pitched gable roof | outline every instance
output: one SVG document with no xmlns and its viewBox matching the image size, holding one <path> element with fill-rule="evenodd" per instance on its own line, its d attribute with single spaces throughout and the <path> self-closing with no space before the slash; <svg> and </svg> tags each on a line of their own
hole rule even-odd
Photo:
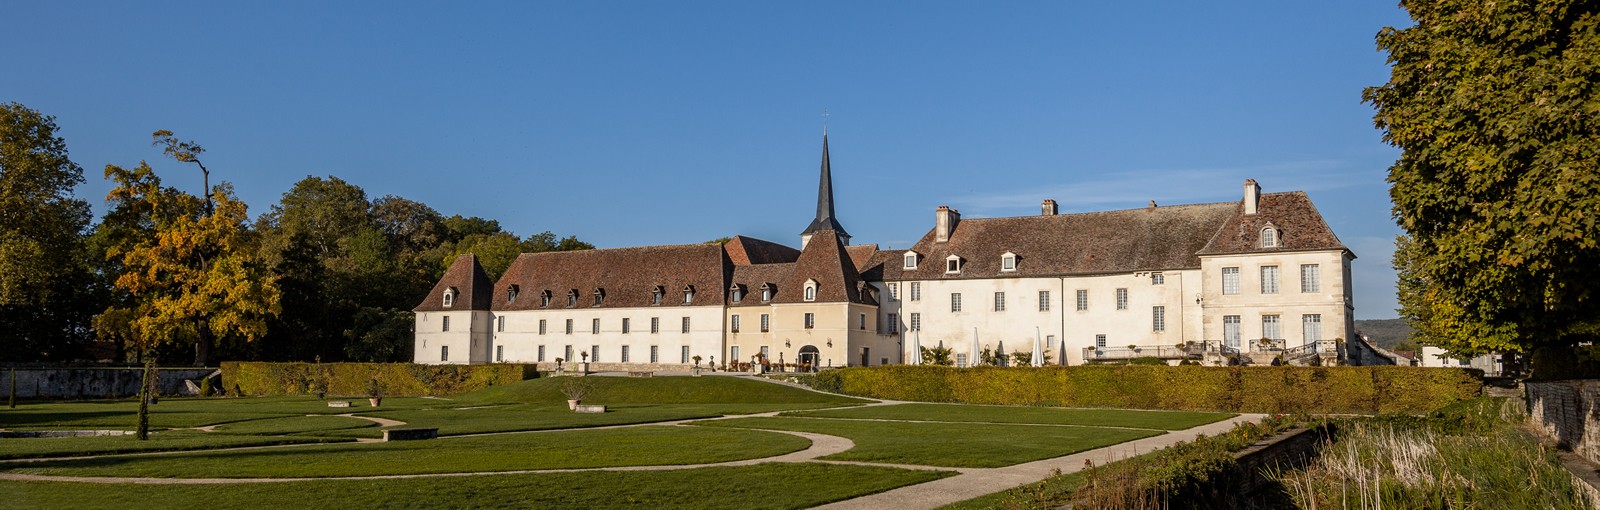
<svg viewBox="0 0 1600 510">
<path fill-rule="evenodd" d="M 799 257 L 800 251 L 787 246 L 755 238 L 743 236 L 734 236 L 723 246 L 730 260 L 736 266 L 755 264 L 764 264 L 788 262 L 794 262 Z"/>
<path fill-rule="evenodd" d="M 1243 203 L 1237 203 L 1232 217 L 1219 228 L 1214 238 L 1202 249 L 1197 251 L 1199 255 L 1211 255 L 1289 251 L 1348 250 L 1337 238 L 1306 194 L 1301 191 L 1261 194 L 1257 215 L 1244 215 L 1242 211 Z M 1260 233 L 1269 223 L 1279 230 L 1278 247 L 1264 248 L 1260 246 Z"/>
<path fill-rule="evenodd" d="M 796 266 L 793 262 L 737 266 L 733 268 L 730 287 L 734 285 L 742 286 L 745 294 L 741 301 L 728 303 L 733 307 L 766 305 L 777 301 L 781 297 L 787 298 L 789 293 L 798 294 L 803 287 L 789 287 L 787 283 Z M 761 288 L 764 284 L 774 293 L 770 301 L 761 301 Z"/>
<path fill-rule="evenodd" d="M 414 311 L 490 310 L 493 290 L 493 285 L 474 255 L 469 253 L 458 256 L 445 273 Z M 458 292 L 451 307 L 443 306 L 443 297 L 446 291 L 453 288 Z"/>
<path fill-rule="evenodd" d="M 1238 203 L 1184 205 L 1062 215 L 967 219 L 958 220 L 947 242 L 938 244 L 931 229 L 910 249 L 923 257 L 916 270 L 905 270 L 902 263 L 886 263 L 882 268 L 884 280 L 983 278 L 1098 274 L 1201 267 L 1197 254 L 1236 211 Z M 1015 271 L 1001 272 L 1001 256 L 1007 252 L 1015 253 L 1019 259 Z M 945 260 L 952 254 L 964 260 L 960 274 L 946 274 Z"/>
<path fill-rule="evenodd" d="M 665 293 L 661 306 L 682 306 L 683 290 L 691 285 L 696 292 L 692 306 L 720 305 L 725 301 L 726 283 L 732 267 L 721 246 L 713 244 L 693 244 L 520 254 L 494 286 L 493 305 L 495 310 L 527 310 L 540 308 L 540 294 L 548 290 L 552 296 L 551 308 L 567 308 L 567 294 L 574 289 L 580 294 L 576 308 L 592 308 L 595 290 L 604 289 L 604 299 L 599 308 L 637 307 L 650 306 L 653 292 L 659 285 Z M 518 286 L 518 298 L 510 301 L 508 291 L 513 284 Z"/>
<path fill-rule="evenodd" d="M 813 302 L 836 302 L 871 303 L 865 300 L 859 286 L 861 279 L 845 248 L 834 231 L 823 230 L 815 232 L 786 278 L 780 284 L 788 291 L 774 297 L 774 303 L 806 303 L 802 290 L 808 280 L 816 281 L 817 285 L 817 295 Z"/>
</svg>

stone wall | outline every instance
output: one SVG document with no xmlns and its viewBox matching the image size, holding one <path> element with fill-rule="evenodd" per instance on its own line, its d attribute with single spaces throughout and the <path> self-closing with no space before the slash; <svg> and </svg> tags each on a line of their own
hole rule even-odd
<svg viewBox="0 0 1600 510">
<path fill-rule="evenodd" d="M 1292 430 L 1264 440 L 1235 454 L 1237 483 L 1234 493 L 1248 495 L 1276 483 L 1267 478 L 1267 474 L 1273 470 L 1285 470 L 1303 467 L 1318 455 L 1318 447 L 1327 440 L 1334 431 L 1331 425 L 1324 425 Z"/>
<path fill-rule="evenodd" d="M 1530 424 L 1557 443 L 1560 448 L 1569 450 L 1592 462 L 1600 462 L 1600 380 L 1562 380 L 1562 381 L 1525 382 Z"/>
<path fill-rule="evenodd" d="M 132 397 L 138 394 L 143 368 L 64 368 L 15 368 L 16 382 L 16 396 L 20 399 L 91 399 Z M 216 368 L 158 368 L 158 388 L 161 395 L 181 395 L 190 394 L 184 381 L 197 380 L 214 372 Z M 0 390 L 9 393 L 11 389 L 11 368 L 0 370 Z"/>
</svg>

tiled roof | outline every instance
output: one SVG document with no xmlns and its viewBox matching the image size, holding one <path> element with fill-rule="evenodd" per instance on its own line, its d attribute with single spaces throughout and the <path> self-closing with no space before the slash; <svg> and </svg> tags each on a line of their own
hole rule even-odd
<svg viewBox="0 0 1600 510">
<path fill-rule="evenodd" d="M 552 296 L 549 308 L 567 308 L 569 291 L 578 290 L 577 308 L 593 308 L 596 289 L 604 289 L 604 298 L 599 308 L 639 307 L 651 306 L 652 294 L 658 285 L 665 291 L 661 306 L 682 306 L 685 286 L 693 286 L 695 293 L 691 306 L 720 305 L 724 303 L 728 277 L 733 266 L 724 255 L 723 247 L 716 244 L 694 244 L 520 254 L 494 288 L 493 305 L 495 310 L 528 310 L 540 308 L 540 294 L 548 290 Z M 511 285 L 517 285 L 518 295 L 514 301 L 508 298 Z"/>
<path fill-rule="evenodd" d="M 865 245 L 856 245 L 846 246 L 845 248 L 852 265 L 857 269 L 858 273 L 865 269 L 870 262 L 877 251 L 877 244 L 867 244 Z"/>
<path fill-rule="evenodd" d="M 948 242 L 937 243 L 932 229 L 910 249 L 922 257 L 917 269 L 905 270 L 898 254 L 883 265 L 883 280 L 982 278 L 1099 274 L 1201 267 L 1197 253 L 1236 211 L 1239 203 L 1214 203 L 1060 215 L 973 219 L 962 219 L 957 222 Z M 1006 251 L 1018 255 L 1017 269 L 1011 272 L 1001 272 L 1001 257 Z M 946 258 L 953 254 L 964 260 L 960 274 L 946 274 Z"/>
<path fill-rule="evenodd" d="M 464 254 L 457 257 L 441 278 L 423 300 L 414 310 L 418 312 L 459 310 L 490 310 L 494 286 L 473 254 Z M 444 293 L 453 287 L 457 293 L 452 306 L 446 308 L 443 304 Z"/>
<path fill-rule="evenodd" d="M 1216 235 L 1204 248 L 1198 251 L 1198 255 L 1212 255 L 1293 251 L 1348 250 L 1339 240 L 1303 191 L 1261 194 L 1258 215 L 1245 215 L 1240 211 L 1242 203 L 1236 205 L 1234 215 L 1216 231 Z M 1270 223 L 1279 230 L 1278 248 L 1260 248 L 1260 231 Z"/>
<path fill-rule="evenodd" d="M 847 251 L 834 232 L 824 231 L 815 232 L 796 262 L 734 266 L 732 285 L 742 285 L 746 294 L 743 300 L 730 306 L 756 306 L 774 303 L 804 303 L 804 287 L 808 280 L 816 280 L 818 287 L 817 297 L 811 302 L 826 303 L 850 302 L 859 303 L 873 302 L 861 291 L 861 279 Z M 760 286 L 768 284 L 775 291 L 770 302 L 761 302 Z"/>
<path fill-rule="evenodd" d="M 818 291 L 814 302 L 840 302 L 867 303 L 859 289 L 860 276 L 836 233 L 830 230 L 816 231 L 787 277 L 779 284 L 787 290 L 774 297 L 774 303 L 805 303 L 803 289 L 807 280 L 817 281 Z"/>
<path fill-rule="evenodd" d="M 788 262 L 794 262 L 800 254 L 799 250 L 783 245 L 759 239 L 743 236 L 734 236 L 724 246 L 729 258 L 735 266 L 755 264 L 764 264 Z"/>
<path fill-rule="evenodd" d="M 741 285 L 745 295 L 739 303 L 729 302 L 730 307 L 767 305 L 788 293 L 800 293 L 801 287 L 787 287 L 787 282 L 796 265 L 792 262 L 737 266 L 733 268 L 732 285 Z M 761 297 L 761 285 L 768 285 L 773 292 L 773 301 L 762 302 Z"/>
</svg>

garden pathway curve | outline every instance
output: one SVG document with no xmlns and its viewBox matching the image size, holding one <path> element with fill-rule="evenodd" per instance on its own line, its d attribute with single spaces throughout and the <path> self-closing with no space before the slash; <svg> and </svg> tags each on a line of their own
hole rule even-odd
<svg viewBox="0 0 1600 510">
<path fill-rule="evenodd" d="M 1081 471 L 1089 460 L 1102 465 L 1110 461 L 1131 457 L 1170 446 L 1181 441 L 1191 441 L 1201 434 L 1212 436 L 1227 432 L 1240 423 L 1260 421 L 1267 416 L 1262 414 L 1242 414 L 1230 419 L 1070 455 L 998 468 L 962 468 L 959 475 L 821 506 L 816 508 L 836 510 L 879 509 L 883 508 L 910 509 L 930 509 L 1039 481 L 1051 476 L 1057 468 L 1064 474 Z M 882 466 L 886 464 L 818 460 L 817 462 Z M 895 466 L 900 467 L 927 469 L 927 466 Z"/>
<path fill-rule="evenodd" d="M 660 471 L 729 466 L 743 466 L 774 462 L 802 462 L 813 461 L 819 457 L 841 453 L 854 447 L 854 442 L 844 437 L 793 431 L 769 431 L 802 437 L 811 441 L 811 445 L 806 449 L 778 456 L 713 463 L 673 465 L 619 466 L 611 467 L 440 473 L 430 473 L 339 477 L 225 478 L 168 478 L 146 477 L 104 477 L 37 475 L 13 473 L 0 473 L 0 480 L 97 483 L 108 484 L 151 484 L 156 485 L 179 484 L 202 485 L 267 483 L 346 480 L 371 480 L 450 477 L 603 471 Z"/>
</svg>

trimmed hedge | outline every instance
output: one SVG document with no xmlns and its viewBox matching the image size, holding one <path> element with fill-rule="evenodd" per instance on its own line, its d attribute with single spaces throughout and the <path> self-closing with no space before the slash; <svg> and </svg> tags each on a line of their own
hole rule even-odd
<svg viewBox="0 0 1600 510">
<path fill-rule="evenodd" d="M 1458 401 L 1480 396 L 1482 372 L 1475 369 L 1395 367 L 1286 367 L 1118 366 L 1020 367 L 1013 368 L 983 367 L 960 369 L 948 367 L 903 365 L 865 368 L 845 368 L 826 371 L 802 380 L 816 389 L 863 397 L 896 400 L 1007 405 L 1034 405 L 1270 413 L 1424 413 Z"/>
<path fill-rule="evenodd" d="M 224 388 L 229 392 L 247 395 L 288 395 L 315 394 L 323 386 L 327 395 L 366 396 L 370 383 L 374 378 L 379 382 L 381 394 L 387 396 L 412 396 L 458 394 L 538 377 L 535 365 L 505 364 L 475 365 L 428 365 L 405 363 L 375 363 L 225 362 L 221 364 Z"/>
</svg>

